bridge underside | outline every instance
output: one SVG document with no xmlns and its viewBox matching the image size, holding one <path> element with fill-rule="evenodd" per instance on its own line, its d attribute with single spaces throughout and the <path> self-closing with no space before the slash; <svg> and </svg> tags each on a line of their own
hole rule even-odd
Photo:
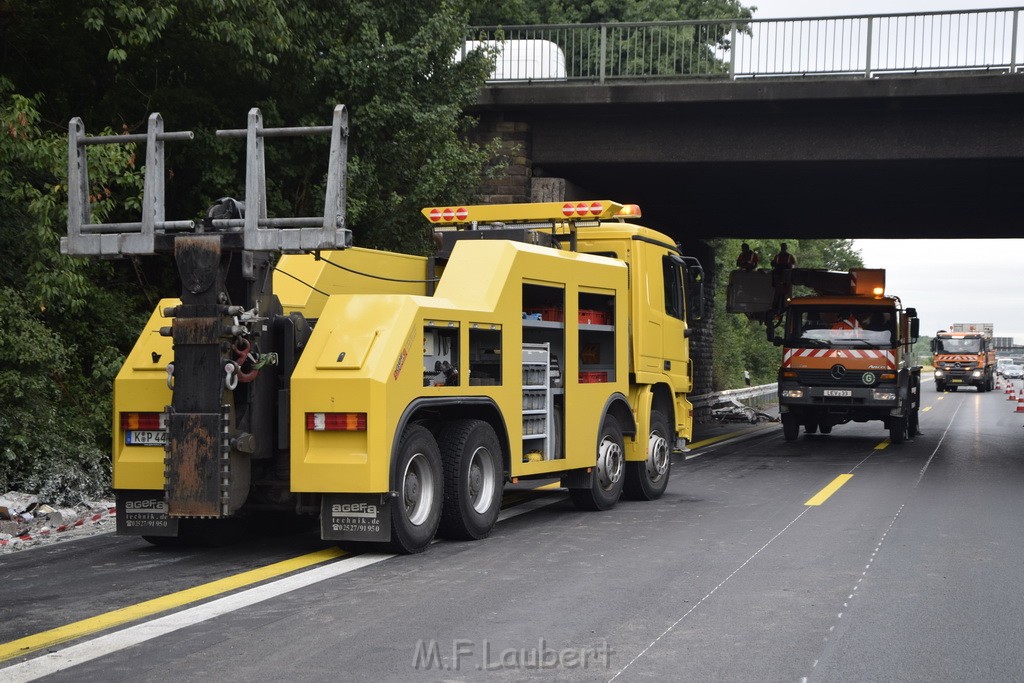
<svg viewBox="0 0 1024 683">
<path fill-rule="evenodd" d="M 534 175 L 565 178 L 591 194 L 640 204 L 653 223 L 686 239 L 719 237 L 894 238 L 1014 237 L 1022 235 L 1020 192 L 1024 184 L 1024 75 L 993 74 L 820 81 L 813 80 L 596 85 L 505 86 L 490 88 L 481 97 L 481 114 L 530 124 Z"/>
</svg>

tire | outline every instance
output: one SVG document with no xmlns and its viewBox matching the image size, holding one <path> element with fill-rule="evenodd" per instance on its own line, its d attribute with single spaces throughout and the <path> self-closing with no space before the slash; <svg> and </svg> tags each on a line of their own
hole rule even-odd
<svg viewBox="0 0 1024 683">
<path fill-rule="evenodd" d="M 624 492 L 627 497 L 638 500 L 654 500 L 661 497 L 667 488 L 671 470 L 671 455 L 674 432 L 670 428 L 667 417 L 661 411 L 652 410 L 650 416 L 650 430 L 647 442 L 647 460 L 640 462 L 626 462 L 626 476 L 624 486 Z"/>
<path fill-rule="evenodd" d="M 810 421 L 805 426 L 805 433 L 809 434 L 813 434 L 817 432 L 819 427 L 818 423 L 814 421 Z"/>
<path fill-rule="evenodd" d="M 394 485 L 398 495 L 391 514 L 391 545 L 396 552 L 407 554 L 422 552 L 430 543 L 437 529 L 441 514 L 443 488 L 441 458 L 436 440 L 428 429 L 420 425 L 413 424 L 406 427 L 399 444 L 394 471 Z"/>
<path fill-rule="evenodd" d="M 438 438 L 444 474 L 444 495 L 438 531 L 443 536 L 454 539 L 473 540 L 486 538 L 496 522 L 500 509 L 503 481 L 503 459 L 500 443 L 492 427 L 482 420 L 466 419 L 449 422 L 443 427 Z"/>
<path fill-rule="evenodd" d="M 936 390 L 936 392 L 945 392 L 946 388 L 944 384 L 937 381 L 935 384 Z"/>
<path fill-rule="evenodd" d="M 908 416 L 890 419 L 889 424 L 889 439 L 892 444 L 900 444 L 905 442 L 907 438 L 908 426 Z"/>
<path fill-rule="evenodd" d="M 832 432 L 833 425 L 825 423 L 819 424 L 819 429 L 820 433 L 826 435 Z"/>
<path fill-rule="evenodd" d="M 616 504 L 623 491 L 625 476 L 624 443 L 622 432 L 617 419 L 608 413 L 604 418 L 598 439 L 596 459 L 592 474 L 592 484 L 589 488 L 569 489 L 570 497 L 575 506 L 580 509 L 596 511 L 609 509 Z"/>
<path fill-rule="evenodd" d="M 782 420 L 783 434 L 786 441 L 795 441 L 799 436 L 800 426 L 801 426 L 795 415 L 791 413 L 782 414 Z"/>
</svg>

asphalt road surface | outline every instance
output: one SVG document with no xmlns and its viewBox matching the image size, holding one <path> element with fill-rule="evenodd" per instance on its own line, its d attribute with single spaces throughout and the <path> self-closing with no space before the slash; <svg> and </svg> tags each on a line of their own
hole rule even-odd
<svg viewBox="0 0 1024 683">
<path fill-rule="evenodd" d="M 1024 417 L 1002 392 L 939 394 L 926 382 L 920 435 L 904 445 L 889 445 L 880 422 L 837 426 L 831 435 L 805 435 L 788 444 L 775 424 L 695 450 L 675 462 L 668 493 L 656 502 L 623 501 L 610 512 L 576 512 L 563 491 L 514 492 L 491 538 L 471 543 L 438 542 L 422 554 L 403 558 L 318 541 L 314 531 L 260 529 L 235 545 L 213 550 L 153 548 L 141 540 L 104 535 L 30 550 L 0 558 L 0 680 L 252 681 L 257 680 L 470 680 L 911 681 L 1020 680 L 1024 677 L 1021 625 L 1024 620 Z"/>
</svg>

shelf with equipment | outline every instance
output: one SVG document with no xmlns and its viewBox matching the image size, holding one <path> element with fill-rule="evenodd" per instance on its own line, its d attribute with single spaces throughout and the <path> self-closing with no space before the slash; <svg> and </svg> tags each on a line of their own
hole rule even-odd
<svg viewBox="0 0 1024 683">
<path fill-rule="evenodd" d="M 611 382 L 616 381 L 615 358 L 615 299 L 613 293 L 587 292 L 580 291 L 579 296 L 578 319 L 577 327 L 579 338 L 579 370 L 577 379 L 580 384 Z"/>
<path fill-rule="evenodd" d="M 551 459 L 550 418 L 552 411 L 552 399 L 550 367 L 551 358 L 549 343 L 524 343 L 522 351 L 523 398 L 522 411 L 523 433 L 523 462 L 532 462 Z"/>
</svg>

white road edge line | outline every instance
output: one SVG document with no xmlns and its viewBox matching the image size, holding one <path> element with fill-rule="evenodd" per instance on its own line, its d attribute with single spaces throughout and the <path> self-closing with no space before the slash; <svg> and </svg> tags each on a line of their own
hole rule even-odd
<svg viewBox="0 0 1024 683">
<path fill-rule="evenodd" d="M 4 680 L 14 682 L 30 681 L 47 676 L 158 637 L 270 599 L 392 558 L 394 554 L 365 554 L 345 559 L 251 588 L 158 618 L 129 627 L 33 658 L 0 671 Z"/>
<path fill-rule="evenodd" d="M 366 554 L 352 557 L 314 568 L 148 621 L 133 625 L 96 638 L 90 638 L 74 645 L 44 654 L 0 670 L 1 678 L 12 683 L 32 681 L 64 670 L 167 634 L 335 577 L 393 558 L 396 554 Z M 498 523 L 558 502 L 556 490 L 549 494 L 499 513 Z"/>
</svg>

